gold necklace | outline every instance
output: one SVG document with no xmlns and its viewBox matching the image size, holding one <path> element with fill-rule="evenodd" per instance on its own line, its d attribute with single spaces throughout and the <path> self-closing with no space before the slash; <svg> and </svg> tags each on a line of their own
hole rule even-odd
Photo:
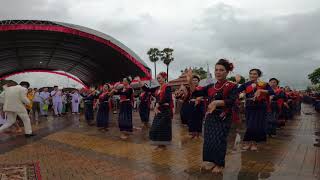
<svg viewBox="0 0 320 180">
<path fill-rule="evenodd" d="M 220 91 L 228 82 L 227 80 L 221 87 L 217 89 L 216 86 L 216 84 L 214 84 L 214 88 L 216 91 Z"/>
</svg>

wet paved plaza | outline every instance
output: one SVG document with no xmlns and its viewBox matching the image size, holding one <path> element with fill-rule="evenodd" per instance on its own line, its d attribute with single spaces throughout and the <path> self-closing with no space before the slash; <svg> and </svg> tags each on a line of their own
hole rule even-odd
<svg viewBox="0 0 320 180">
<path fill-rule="evenodd" d="M 40 161 L 42 178 L 51 180 L 88 179 L 163 179 L 250 179 L 309 180 L 320 180 L 320 148 L 314 146 L 318 137 L 314 133 L 320 130 L 320 115 L 315 113 L 310 105 L 303 105 L 302 114 L 296 116 L 294 120 L 289 122 L 285 128 L 280 130 L 277 137 L 269 139 L 266 144 L 260 145 L 259 152 L 232 151 L 234 136 L 233 130 L 229 137 L 229 145 L 224 175 L 214 175 L 209 172 L 200 172 L 202 153 L 202 139 L 189 139 L 186 127 L 182 126 L 177 115 L 173 122 L 173 141 L 171 146 L 164 151 L 155 151 L 153 146 L 149 144 L 147 129 L 135 130 L 129 139 L 125 141 L 119 139 L 119 132 L 115 115 L 110 125 L 111 129 L 107 132 L 98 131 L 96 127 L 88 127 L 82 118 L 77 115 L 68 115 L 61 118 L 50 117 L 38 125 L 34 125 L 34 129 L 37 136 L 31 139 L 26 139 L 21 135 L 14 136 L 10 135 L 0 135 L 0 164 L 10 164 Z M 135 126 L 141 126 L 140 120 L 135 112 Z"/>
</svg>

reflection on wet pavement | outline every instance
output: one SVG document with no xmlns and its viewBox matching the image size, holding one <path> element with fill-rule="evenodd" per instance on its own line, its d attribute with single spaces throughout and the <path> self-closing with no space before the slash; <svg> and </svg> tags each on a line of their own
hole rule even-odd
<svg viewBox="0 0 320 180">
<path fill-rule="evenodd" d="M 320 148 L 313 145 L 318 143 L 320 127 L 320 115 L 313 112 L 311 106 L 303 105 L 303 111 L 313 113 L 310 115 L 303 113 L 294 120 L 289 122 L 285 129 L 280 130 L 278 136 L 268 140 L 267 144 L 261 144 L 258 152 L 232 151 L 234 132 L 229 135 L 229 147 L 224 175 L 214 175 L 209 172 L 200 172 L 202 153 L 202 139 L 189 139 L 187 135 L 187 128 L 181 125 L 178 116 L 175 119 L 173 129 L 174 133 L 172 145 L 166 151 L 155 151 L 148 141 L 148 131 L 144 129 L 135 131 L 127 141 L 120 140 L 117 126 L 116 115 L 110 125 L 112 128 L 107 132 L 100 132 L 94 127 L 88 127 L 79 115 L 69 115 L 62 118 L 55 118 L 49 117 L 33 128 L 38 135 L 38 137 L 26 140 L 22 135 L 14 136 L 4 135 L 0 137 L 0 163 L 15 163 L 35 161 L 40 161 L 42 179 L 240 179 L 320 179 Z M 135 114 L 135 126 L 141 126 L 137 113 Z"/>
</svg>

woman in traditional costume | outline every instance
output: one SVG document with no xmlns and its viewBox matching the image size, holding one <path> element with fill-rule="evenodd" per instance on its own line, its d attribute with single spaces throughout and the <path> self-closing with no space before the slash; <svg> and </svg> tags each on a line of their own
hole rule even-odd
<svg viewBox="0 0 320 180">
<path fill-rule="evenodd" d="M 285 94 L 287 99 L 286 105 L 283 108 L 283 117 L 285 121 L 291 120 L 293 117 L 293 107 L 292 105 L 293 101 L 292 92 L 290 88 L 291 87 L 286 86 L 284 89 Z"/>
<path fill-rule="evenodd" d="M 173 107 L 173 103 L 171 87 L 166 84 L 167 74 L 164 72 L 162 72 L 157 75 L 157 81 L 159 82 L 160 86 L 158 90 L 155 93 L 156 100 L 155 115 L 151 128 L 150 127 L 149 137 L 152 142 L 152 144 L 157 145 L 157 149 L 162 150 L 166 149 L 166 145 L 170 145 L 172 138 L 172 125 Z"/>
<path fill-rule="evenodd" d="M 190 98 L 190 88 L 185 87 L 187 86 L 182 85 L 175 94 L 175 98 L 179 100 L 182 103 L 180 111 L 180 115 L 181 123 L 184 125 L 188 125 L 189 119 L 190 119 L 191 111 L 191 107 L 189 102 Z"/>
<path fill-rule="evenodd" d="M 132 106 L 133 98 L 133 89 L 130 85 L 130 84 L 132 80 L 129 76 L 128 78 L 124 78 L 122 84 L 124 85 L 123 86 L 122 90 L 118 90 L 116 89 L 112 90 L 114 91 L 116 95 L 120 95 L 120 109 L 118 123 L 121 133 L 121 134 L 120 138 L 125 140 L 125 138 L 126 140 L 131 132 L 132 134 L 133 129 L 132 118 L 132 114 L 133 104 Z"/>
<path fill-rule="evenodd" d="M 84 104 L 85 120 L 86 120 L 88 125 L 91 126 L 93 126 L 94 125 L 92 121 L 94 120 L 94 108 L 93 108 L 95 97 L 96 99 L 96 90 L 92 89 L 88 90 L 83 95 L 82 93 Z"/>
<path fill-rule="evenodd" d="M 231 82 L 226 79 L 229 72 L 233 70 L 233 64 L 228 61 L 229 60 L 221 59 L 215 64 L 215 78 L 218 80 L 215 84 L 205 87 L 200 91 L 195 94 L 195 97 L 207 96 L 209 103 L 205 119 L 204 128 L 203 158 L 203 162 L 209 162 L 209 165 L 204 167 L 205 169 L 210 170 L 214 173 L 222 173 L 225 165 L 225 158 L 227 147 L 227 139 L 231 125 L 232 121 L 232 107 L 233 107 L 238 95 L 237 92 L 237 86 L 235 83 Z M 189 79 L 192 75 L 188 75 Z"/>
<path fill-rule="evenodd" d="M 96 120 L 97 122 L 97 126 L 99 129 L 100 130 L 108 131 L 109 117 L 109 103 L 110 93 L 109 95 L 110 86 L 107 84 L 106 83 L 103 87 L 102 92 L 99 96 L 98 101 L 97 99 L 97 104 L 99 108 L 98 109 Z"/>
<path fill-rule="evenodd" d="M 268 104 L 270 101 L 270 95 L 274 95 L 274 92 L 268 83 L 263 82 L 258 80 L 262 75 L 261 70 L 257 69 L 251 69 L 249 73 L 250 81 L 243 84 L 238 88 L 238 92 L 245 92 L 246 96 L 246 123 L 247 129 L 243 140 L 245 143 L 243 147 L 244 151 L 249 149 L 254 151 L 258 150 L 257 143 L 261 142 L 265 142 L 267 138 L 267 112 Z"/>
<path fill-rule="evenodd" d="M 279 117 L 283 106 L 286 100 L 286 97 L 284 91 L 283 92 L 281 88 L 279 88 L 279 80 L 275 78 L 271 78 L 269 81 L 269 84 L 275 93 L 274 96 L 271 96 L 270 99 L 271 100 L 270 107 L 267 118 L 268 118 L 268 127 L 267 132 L 270 137 L 272 137 L 272 135 L 276 135 L 276 130 L 279 125 Z"/>
<path fill-rule="evenodd" d="M 148 127 L 150 113 L 151 99 L 152 94 L 148 90 L 145 85 L 144 87 L 143 85 L 142 89 L 143 91 L 140 95 L 139 113 L 140 117 L 144 127 Z"/>
<path fill-rule="evenodd" d="M 190 116 L 188 124 L 189 128 L 189 133 L 191 133 L 191 138 L 197 137 L 198 138 L 199 138 L 202 132 L 202 128 L 203 120 L 205 113 L 205 105 L 203 97 L 204 96 L 198 95 L 203 91 L 203 87 L 199 86 L 200 78 L 198 75 L 193 75 L 192 80 L 190 83 L 191 91 L 190 101 L 189 101 L 191 109 L 191 116 Z"/>
</svg>

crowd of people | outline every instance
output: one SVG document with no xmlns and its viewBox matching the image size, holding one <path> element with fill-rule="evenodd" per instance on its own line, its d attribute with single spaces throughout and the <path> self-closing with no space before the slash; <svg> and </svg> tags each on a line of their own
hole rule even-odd
<svg viewBox="0 0 320 180">
<path fill-rule="evenodd" d="M 263 72 L 259 69 L 253 69 L 249 71 L 249 80 L 243 84 L 239 84 L 242 77 L 237 75 L 235 82 L 227 81 L 227 75 L 235 69 L 233 63 L 225 59 L 221 59 L 215 64 L 214 72 L 217 82 L 203 87 L 199 86 L 200 78 L 190 70 L 187 73 L 188 85 L 184 86 L 174 92 L 167 82 L 167 75 L 164 71 L 157 75 L 158 86 L 153 87 L 142 81 L 135 82 L 139 85 L 135 93 L 130 76 L 123 79 L 122 83 L 112 84 L 105 84 L 98 88 L 75 90 L 71 93 L 60 90 L 56 86 L 50 93 L 46 87 L 40 91 L 31 88 L 25 95 L 27 99 L 22 99 L 19 104 L 25 104 L 27 109 L 33 116 L 37 123 L 39 114 L 46 117 L 51 103 L 55 116 L 60 116 L 71 109 L 71 113 L 79 113 L 80 102 L 83 102 L 85 119 L 89 126 L 95 125 L 102 131 L 108 131 L 110 114 L 115 107 L 119 107 L 118 126 L 121 133 L 120 138 L 125 141 L 133 133 L 133 116 L 134 106 L 139 111 L 142 125 L 148 129 L 153 100 L 154 102 L 154 117 L 149 132 L 150 141 L 156 146 L 156 150 L 163 150 L 172 142 L 172 122 L 174 111 L 175 98 L 183 102 L 180 113 L 181 123 L 187 126 L 190 134 L 190 138 L 198 138 L 203 136 L 203 161 L 207 163 L 202 167 L 215 173 L 222 173 L 224 167 L 227 148 L 227 139 L 232 122 L 239 123 L 240 104 L 244 101 L 246 131 L 243 138 L 243 150 L 257 151 L 259 143 L 267 141 L 268 137 L 276 136 L 278 130 L 284 127 L 287 121 L 294 119 L 294 115 L 301 111 L 301 95 L 298 91 L 294 91 L 287 87 L 279 87 L 280 80 L 272 77 L 267 83 L 260 80 Z M 5 101 L 10 97 L 6 94 L 12 90 L 7 87 L 4 91 L 5 96 L 4 107 L 8 106 Z M 16 119 L 10 114 L 11 110 L 4 108 L 10 122 Z M 0 127 L 0 132 L 10 125 L 6 123 Z M 24 123 L 27 118 L 17 113 Z M 24 124 L 27 130 L 29 125 Z M 119 97 L 116 102 L 114 97 Z M 31 134 L 29 130 L 25 134 Z"/>
<path fill-rule="evenodd" d="M 243 101 L 245 108 L 244 112 L 245 116 L 246 131 L 243 138 L 243 150 L 258 151 L 258 143 L 266 142 L 268 137 L 274 137 L 277 133 L 277 129 L 283 128 L 288 120 L 293 119 L 294 114 L 299 113 L 301 109 L 301 93 L 292 90 L 288 87 L 283 88 L 279 86 L 279 80 L 275 78 L 271 78 L 268 83 L 264 82 L 259 79 L 262 75 L 261 69 L 251 69 L 249 72 L 249 81 L 243 84 L 239 84 L 242 76 L 236 75 L 236 82 L 227 81 L 227 76 L 233 69 L 233 64 L 226 60 L 222 59 L 216 63 L 215 72 L 216 83 L 205 87 L 199 87 L 200 78 L 190 72 L 188 74 L 189 86 L 183 88 L 177 93 L 177 97 L 183 100 L 183 105 L 180 114 L 182 122 L 188 125 L 191 138 L 199 137 L 203 128 L 204 130 L 203 161 L 211 162 L 202 167 L 215 173 L 221 173 L 225 164 L 224 160 L 227 146 L 227 138 L 232 122 L 239 123 L 239 114 L 241 101 Z"/>
<path fill-rule="evenodd" d="M 32 132 L 31 122 L 30 119 L 26 106 L 31 104 L 31 102 L 27 97 L 27 89 L 29 88 L 30 84 L 27 82 L 22 82 L 18 85 L 13 83 L 14 82 L 9 82 L 11 83 L 8 83 L 3 86 L 4 90 L 1 94 L 0 97 L 0 101 L 3 105 L 1 110 L 5 113 L 1 113 L 2 118 L 1 116 L 2 121 L 4 121 L 1 127 L 0 128 L 0 133 L 4 132 L 6 130 L 15 124 L 19 129 L 19 125 L 16 123 L 17 117 L 19 117 L 23 123 L 24 127 L 25 135 L 25 137 L 29 138 L 35 136 Z"/>
<path fill-rule="evenodd" d="M 305 103 L 312 104 L 317 112 L 320 112 L 320 92 L 314 91 L 310 92 L 305 93 L 304 98 L 303 96 L 303 100 Z"/>
<path fill-rule="evenodd" d="M 70 93 L 67 91 L 63 92 L 63 90 L 58 88 L 58 86 L 54 86 L 52 91 L 49 92 L 49 88 L 45 87 L 40 89 L 36 88 L 30 88 L 28 84 L 28 88 L 26 88 L 26 97 L 28 100 L 28 104 L 26 101 L 22 102 L 25 109 L 28 115 L 29 115 L 30 121 L 36 123 L 34 124 L 39 124 L 41 118 L 38 117 L 47 117 L 50 110 L 52 110 L 54 116 L 58 117 L 64 115 L 69 111 L 73 114 L 79 114 L 79 108 L 81 97 L 78 90 L 75 90 Z M 4 85 L 3 90 L 1 94 L 0 111 L 0 124 L 5 124 L 9 118 L 5 109 L 5 105 L 6 99 L 9 101 L 14 98 L 9 97 L 5 98 L 6 93 L 4 92 L 10 91 L 10 87 L 14 87 L 19 86 L 15 82 L 11 81 Z M 14 131 L 20 133 L 21 129 L 18 122 L 14 123 L 16 128 Z M 16 106 L 18 106 L 19 102 L 15 102 Z M 20 115 L 16 119 L 21 119 Z"/>
<path fill-rule="evenodd" d="M 54 86 L 52 91 L 50 92 L 49 93 L 49 88 L 43 88 L 39 90 L 36 88 L 32 89 L 28 89 L 28 91 L 27 95 L 29 99 L 32 103 L 28 105 L 27 106 L 28 111 L 33 113 L 35 121 L 37 121 L 40 119 L 38 117 L 39 115 L 47 117 L 48 116 L 48 112 L 51 108 L 52 109 L 55 116 L 61 116 L 69 111 L 70 111 L 74 114 L 79 113 L 79 109 L 80 101 L 81 97 L 78 90 L 75 90 L 71 92 L 67 91 L 63 92 L 62 89 L 58 89 L 58 86 Z"/>
</svg>

